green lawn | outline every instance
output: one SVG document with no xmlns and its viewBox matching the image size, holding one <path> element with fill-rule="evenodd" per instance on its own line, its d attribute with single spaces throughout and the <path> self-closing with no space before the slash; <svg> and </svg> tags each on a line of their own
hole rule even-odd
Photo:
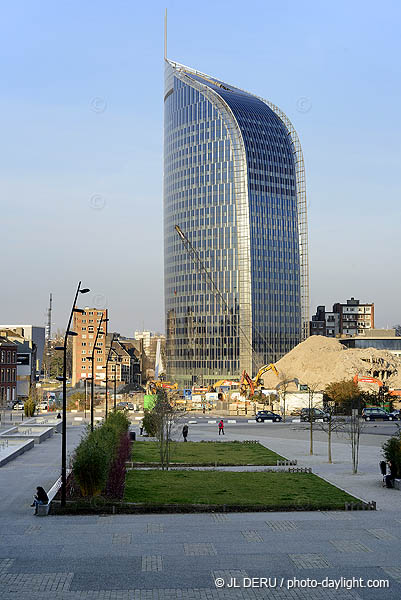
<svg viewBox="0 0 401 600">
<path fill-rule="evenodd" d="M 284 460 L 281 456 L 266 448 L 260 444 L 248 444 L 240 442 L 172 442 L 170 447 L 171 455 L 171 463 L 183 463 L 191 465 L 216 465 L 224 465 L 228 466 L 243 465 L 256 465 L 275 466 L 277 460 Z M 156 442 L 137 442 L 133 443 L 132 460 L 135 462 L 154 463 L 158 464 L 160 462 L 158 445 Z"/>
<path fill-rule="evenodd" d="M 143 503 L 150 505 L 170 504 L 185 505 L 190 504 L 235 505 L 244 507 L 249 506 L 263 506 L 275 509 L 286 508 L 300 510 L 304 508 L 315 509 L 344 509 L 344 502 L 356 502 L 356 499 L 313 474 L 261 472 L 243 472 L 239 473 L 216 471 L 188 471 L 132 470 L 127 473 L 124 501 L 128 502 Z"/>
</svg>

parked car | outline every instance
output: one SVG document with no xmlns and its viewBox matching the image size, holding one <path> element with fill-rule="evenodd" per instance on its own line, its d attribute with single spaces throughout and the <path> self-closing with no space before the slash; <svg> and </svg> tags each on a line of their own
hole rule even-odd
<svg viewBox="0 0 401 600">
<path fill-rule="evenodd" d="M 385 420 L 392 421 L 396 419 L 392 414 L 387 412 L 383 409 L 378 407 L 374 407 L 370 408 L 364 408 L 362 411 L 362 416 L 365 421 L 376 420 Z"/>
<path fill-rule="evenodd" d="M 134 408 L 135 408 L 133 403 L 125 401 L 121 401 L 116 404 L 116 408 L 119 410 L 134 410 Z"/>
<path fill-rule="evenodd" d="M 325 422 L 329 422 L 330 414 L 318 408 L 302 408 L 300 415 L 300 420 L 304 422 L 309 422 L 310 420 L 314 421 L 320 419 L 321 419 Z"/>
<path fill-rule="evenodd" d="M 43 401 L 39 404 L 38 408 L 43 411 L 48 411 L 48 403 L 44 401 Z"/>
<path fill-rule="evenodd" d="M 128 402 L 118 402 L 116 405 L 117 410 L 126 410 L 127 408 Z"/>
<path fill-rule="evenodd" d="M 282 417 L 279 415 L 271 411 L 258 411 L 255 417 L 257 423 L 258 422 L 259 423 L 268 420 L 275 422 L 279 422 L 282 421 Z"/>
<path fill-rule="evenodd" d="M 401 414 L 399 410 L 394 410 L 389 413 L 389 415 L 391 415 L 394 419 L 395 420 L 401 420 Z"/>
<path fill-rule="evenodd" d="M 14 404 L 13 409 L 14 410 L 24 410 L 24 403 L 22 401 L 18 401 Z"/>
</svg>

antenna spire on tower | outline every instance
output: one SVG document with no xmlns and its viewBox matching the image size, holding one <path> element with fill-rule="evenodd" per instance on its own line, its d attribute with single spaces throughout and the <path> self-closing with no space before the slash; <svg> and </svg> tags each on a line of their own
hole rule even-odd
<svg viewBox="0 0 401 600">
<path fill-rule="evenodd" d="M 165 8 L 164 28 L 164 58 L 166 61 L 167 57 L 167 8 Z"/>
</svg>

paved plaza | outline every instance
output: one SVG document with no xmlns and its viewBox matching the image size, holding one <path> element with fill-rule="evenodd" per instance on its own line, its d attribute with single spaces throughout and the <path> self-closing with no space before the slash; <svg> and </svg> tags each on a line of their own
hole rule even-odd
<svg viewBox="0 0 401 600">
<path fill-rule="evenodd" d="M 80 599 L 141 600 L 204 600 L 270 598 L 279 600 L 320 599 L 347 600 L 401 598 L 401 491 L 382 489 L 376 461 L 373 471 L 370 464 L 379 454 L 379 440 L 361 446 L 361 475 L 351 476 L 348 444 L 336 443 L 333 449 L 336 465 L 327 465 L 324 441 L 315 443 L 315 457 L 307 457 L 307 439 L 294 439 L 290 427 L 272 430 L 267 426 L 247 431 L 226 429 L 226 440 L 258 438 L 270 448 L 313 468 L 349 491 L 369 500 L 378 500 L 378 511 L 333 512 L 237 513 L 165 515 L 65 516 L 34 517 L 30 505 L 36 484 L 49 488 L 59 474 L 61 440 L 58 434 L 0 469 L 0 598 L 7 600 L 76 600 Z M 192 439 L 216 439 L 216 431 L 193 427 L 189 430 Z M 68 427 L 69 449 L 73 448 L 79 440 L 82 428 Z M 361 587 L 361 584 L 388 586 L 376 588 Z"/>
</svg>

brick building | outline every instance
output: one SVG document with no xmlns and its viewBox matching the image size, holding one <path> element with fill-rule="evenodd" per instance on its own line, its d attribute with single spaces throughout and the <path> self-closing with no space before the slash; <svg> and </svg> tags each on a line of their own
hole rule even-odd
<svg viewBox="0 0 401 600">
<path fill-rule="evenodd" d="M 99 333 L 94 354 L 94 363 L 93 367 L 91 357 L 98 327 L 102 318 L 107 319 L 108 309 L 101 310 L 94 308 L 85 308 L 83 313 L 74 312 L 73 329 L 77 334 L 73 339 L 72 368 L 72 384 L 73 386 L 80 382 L 92 377 L 92 371 L 94 374 L 96 384 L 105 381 L 106 348 L 107 321 L 102 323 L 101 331 L 104 333 Z"/>
<path fill-rule="evenodd" d="M 17 392 L 16 388 L 17 384 L 17 344 L 14 342 L 4 337 L 0 337 L 0 408 L 5 408 L 9 405 L 17 400 Z"/>
</svg>

